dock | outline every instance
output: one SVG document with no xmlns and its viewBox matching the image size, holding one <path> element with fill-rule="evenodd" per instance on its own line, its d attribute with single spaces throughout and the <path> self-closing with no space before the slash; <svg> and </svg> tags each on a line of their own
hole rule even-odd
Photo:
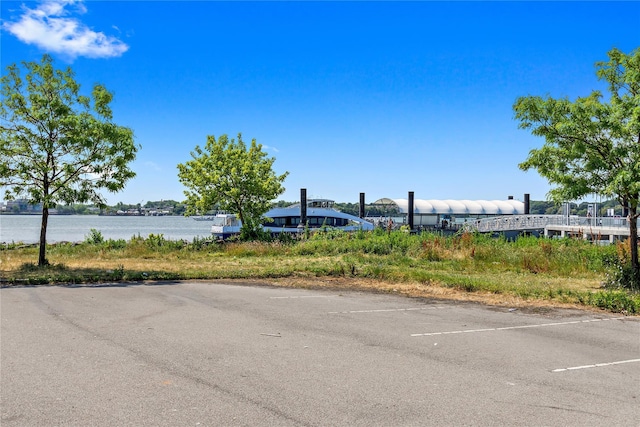
<svg viewBox="0 0 640 427">
<path fill-rule="evenodd" d="M 463 231 L 473 232 L 505 234 L 526 234 L 543 235 L 550 238 L 577 237 L 587 240 L 612 243 L 616 241 L 627 239 L 630 233 L 628 220 L 620 217 L 597 217 L 593 218 L 587 217 L 556 215 L 508 215 L 481 219 L 463 224 Z"/>
</svg>

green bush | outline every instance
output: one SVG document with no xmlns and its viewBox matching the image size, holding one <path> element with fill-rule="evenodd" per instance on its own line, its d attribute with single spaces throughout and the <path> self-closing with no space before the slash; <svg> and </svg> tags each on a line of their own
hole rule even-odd
<svg viewBox="0 0 640 427">
<path fill-rule="evenodd" d="M 85 240 L 84 242 L 89 244 L 98 245 L 104 243 L 104 238 L 101 232 L 95 228 L 91 228 L 88 235 L 85 236 Z"/>
<path fill-rule="evenodd" d="M 619 290 L 615 291 L 608 290 L 606 291 L 601 291 L 589 294 L 580 298 L 581 302 L 585 304 L 597 307 L 614 312 L 630 314 L 640 313 L 640 295 L 636 294 L 628 294 L 627 292 Z"/>
<path fill-rule="evenodd" d="M 121 250 L 126 248 L 127 244 L 126 240 L 122 239 L 112 240 L 114 239 L 109 239 L 102 245 L 108 250 Z"/>
<path fill-rule="evenodd" d="M 640 292 L 640 273 L 634 269 L 630 262 L 623 263 L 619 260 L 617 260 L 608 266 L 605 276 L 604 285 L 606 288 L 617 289 L 626 289 L 635 292 Z"/>
<path fill-rule="evenodd" d="M 266 231 L 261 227 L 241 227 L 239 236 L 236 239 L 242 242 L 253 242 L 257 241 L 264 242 L 270 242 L 272 239 L 271 234 L 267 231 Z"/>
<path fill-rule="evenodd" d="M 124 265 L 121 264 L 111 272 L 113 280 L 118 281 L 123 280 L 125 277 L 125 272 Z"/>
<path fill-rule="evenodd" d="M 615 246 L 615 252 L 606 253 L 603 257 L 603 262 L 606 272 L 604 286 L 608 288 L 629 290 L 635 292 L 640 292 L 640 272 L 634 269 L 631 262 L 631 248 L 628 242 L 618 242 Z"/>
<path fill-rule="evenodd" d="M 179 250 L 183 249 L 186 245 L 185 241 L 179 240 L 169 240 L 165 239 L 163 234 L 149 234 L 147 238 L 143 240 L 148 248 L 152 250 L 157 251 L 163 250 L 164 251 Z"/>
</svg>

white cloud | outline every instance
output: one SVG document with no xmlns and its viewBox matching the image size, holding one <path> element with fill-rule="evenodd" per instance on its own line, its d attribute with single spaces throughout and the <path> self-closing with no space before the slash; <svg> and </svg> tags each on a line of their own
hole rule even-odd
<svg viewBox="0 0 640 427">
<path fill-rule="evenodd" d="M 266 145 L 265 146 L 263 143 L 262 148 L 266 150 L 271 150 L 277 153 L 278 152 L 280 151 L 275 147 L 270 146 Z"/>
<path fill-rule="evenodd" d="M 12 34 L 25 43 L 33 44 L 46 51 L 68 55 L 72 58 L 83 56 L 92 58 L 111 57 L 121 56 L 130 47 L 117 38 L 92 30 L 75 17 L 69 16 L 73 13 L 80 14 L 86 13 L 86 9 L 81 0 L 46 0 L 33 9 L 23 6 L 23 13 L 17 20 L 3 23 L 2 28 Z"/>
<path fill-rule="evenodd" d="M 155 171 L 162 171 L 162 168 L 156 163 L 152 161 L 146 161 L 144 164 L 146 167 Z"/>
</svg>

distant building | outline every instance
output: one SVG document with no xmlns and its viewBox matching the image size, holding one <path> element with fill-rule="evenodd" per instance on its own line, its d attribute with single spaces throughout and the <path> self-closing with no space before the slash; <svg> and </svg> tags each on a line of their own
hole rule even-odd
<svg viewBox="0 0 640 427">
<path fill-rule="evenodd" d="M 8 213 L 42 213 L 42 204 L 40 203 L 35 205 L 31 204 L 25 199 L 18 199 L 14 200 L 3 201 L 0 207 L 0 211 Z"/>
</svg>

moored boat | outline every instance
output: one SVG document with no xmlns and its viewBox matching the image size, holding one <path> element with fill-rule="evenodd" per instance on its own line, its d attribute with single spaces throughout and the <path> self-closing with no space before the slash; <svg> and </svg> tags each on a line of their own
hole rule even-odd
<svg viewBox="0 0 640 427">
<path fill-rule="evenodd" d="M 334 208 L 334 201 L 326 199 L 311 199 L 307 201 L 305 221 L 301 222 L 303 217 L 300 203 L 285 207 L 271 209 L 264 216 L 262 225 L 264 230 L 272 234 L 285 233 L 298 233 L 306 229 L 312 230 L 324 228 L 329 229 L 339 229 L 344 231 L 373 230 L 374 225 L 362 218 L 339 211 Z M 241 222 L 232 214 L 219 214 L 214 220 L 211 230 L 212 234 L 218 238 L 225 239 L 239 233 Z"/>
<path fill-rule="evenodd" d="M 235 235 L 239 234 L 241 226 L 241 221 L 237 218 L 235 214 L 219 213 L 212 217 L 211 221 L 212 221 L 211 231 L 212 235 L 219 239 L 227 239 Z"/>
</svg>

